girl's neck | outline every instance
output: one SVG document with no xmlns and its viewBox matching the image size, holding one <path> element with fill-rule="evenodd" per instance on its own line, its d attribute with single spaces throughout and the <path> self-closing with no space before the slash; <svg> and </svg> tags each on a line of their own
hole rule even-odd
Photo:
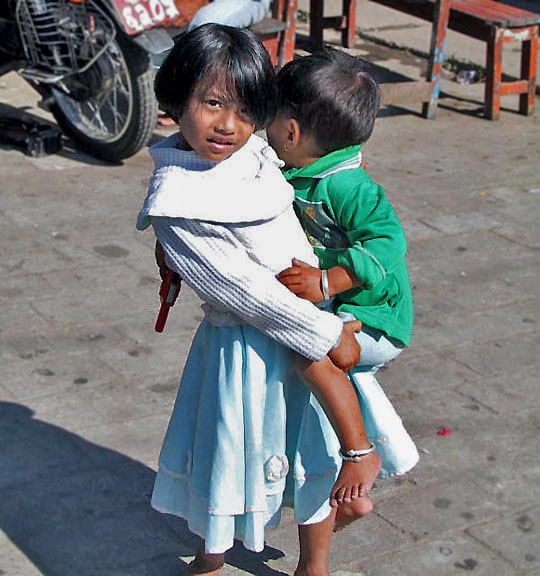
<svg viewBox="0 0 540 576">
<path fill-rule="evenodd" d="M 186 151 L 192 151 L 193 149 L 185 139 L 181 132 L 178 132 L 179 137 L 177 142 L 175 147 L 179 150 Z"/>
</svg>

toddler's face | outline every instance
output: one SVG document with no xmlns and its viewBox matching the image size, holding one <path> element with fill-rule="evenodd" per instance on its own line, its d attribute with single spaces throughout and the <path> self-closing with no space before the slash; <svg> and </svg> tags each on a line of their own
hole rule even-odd
<svg viewBox="0 0 540 576">
<path fill-rule="evenodd" d="M 275 151 L 279 158 L 288 166 L 294 166 L 293 161 L 292 154 L 288 144 L 289 132 L 289 116 L 283 113 L 278 111 L 273 121 L 268 127 L 266 131 L 268 142 Z"/>
<path fill-rule="evenodd" d="M 253 123 L 243 105 L 236 96 L 229 96 L 226 89 L 222 86 L 215 84 L 195 89 L 179 119 L 179 124 L 182 135 L 193 150 L 201 157 L 211 161 L 219 162 L 225 160 L 235 152 L 244 146 L 254 131 Z"/>
</svg>

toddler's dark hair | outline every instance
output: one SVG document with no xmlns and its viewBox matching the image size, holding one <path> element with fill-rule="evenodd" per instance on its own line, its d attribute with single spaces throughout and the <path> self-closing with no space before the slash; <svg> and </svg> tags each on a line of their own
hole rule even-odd
<svg viewBox="0 0 540 576">
<path fill-rule="evenodd" d="M 228 97 L 237 96 L 247 110 L 247 114 L 254 124 L 256 131 L 266 127 L 273 118 L 275 112 L 277 91 L 274 70 L 267 52 L 264 47 L 254 34 L 248 30 L 215 24 L 206 24 L 181 35 L 177 38 L 174 46 L 157 73 L 154 86 L 158 102 L 163 111 L 177 121 L 182 114 L 192 94 L 201 81 L 210 87 L 215 82 L 224 82 Z"/>
<path fill-rule="evenodd" d="M 380 88 L 367 70 L 367 62 L 344 52 L 327 48 L 286 64 L 278 74 L 278 108 L 285 108 L 298 122 L 301 128 L 311 135 L 319 149 L 324 153 L 329 153 L 341 148 L 365 142 L 371 136 L 380 101 Z"/>
</svg>

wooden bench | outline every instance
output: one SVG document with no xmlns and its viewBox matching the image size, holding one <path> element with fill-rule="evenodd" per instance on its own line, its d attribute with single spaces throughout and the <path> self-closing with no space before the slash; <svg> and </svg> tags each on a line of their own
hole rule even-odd
<svg viewBox="0 0 540 576">
<path fill-rule="evenodd" d="M 487 42 L 485 98 L 484 107 L 486 118 L 495 119 L 499 117 L 501 97 L 508 94 L 519 94 L 519 112 L 528 116 L 533 114 L 535 101 L 538 34 L 540 15 L 492 0 L 449 0 L 448 28 L 481 40 Z M 322 32 L 324 27 L 340 24 L 344 26 L 343 37 L 343 45 L 351 45 L 354 34 L 355 19 L 349 15 L 356 10 L 356 0 L 347 0 L 347 11 L 344 10 L 340 23 L 331 18 L 321 18 L 321 8 L 324 0 L 310 0 L 312 8 L 316 11 L 315 18 L 311 23 L 310 33 L 316 43 L 322 44 Z M 433 22 L 437 18 L 435 0 L 371 0 L 386 6 Z M 520 80 L 505 83 L 502 79 L 502 55 L 504 43 L 521 42 L 521 61 Z M 443 47 L 446 25 L 433 31 L 432 46 Z M 432 51 L 430 55 L 430 69 L 441 64 L 444 54 L 443 49 Z"/>
<path fill-rule="evenodd" d="M 297 0 L 274 0 L 271 5 L 271 9 L 268 16 L 250 28 L 259 38 L 269 53 L 273 65 L 279 68 L 293 59 L 294 54 L 296 34 Z M 170 26 L 165 30 L 174 39 L 178 35 L 186 31 L 187 25 L 181 26 Z M 167 53 L 163 53 L 160 57 L 155 59 L 155 66 L 159 67 Z M 209 2 L 198 2 L 199 7 Z"/>
<path fill-rule="evenodd" d="M 540 15 L 531 12 L 490 0 L 452 0 L 450 14 L 449 27 L 464 34 L 483 40 L 487 43 L 485 95 L 484 110 L 487 118 L 494 119 L 499 117 L 501 96 L 509 94 L 519 94 L 519 112 L 525 115 L 532 115 L 534 111 L 536 83 L 537 56 Z M 521 60 L 520 81 L 502 82 L 502 60 L 504 43 L 521 42 Z"/>
<path fill-rule="evenodd" d="M 258 36 L 269 53 L 273 64 L 279 68 L 293 59 L 294 55 L 296 30 L 297 4 L 297 0 L 274 0 L 272 7 L 272 16 L 265 19 L 251 27 L 251 30 Z"/>
<path fill-rule="evenodd" d="M 348 48 L 353 47 L 356 27 L 356 0 L 342 0 L 342 14 L 338 16 L 324 16 L 324 0 L 310 0 L 310 38 L 313 48 L 321 48 L 323 45 L 323 31 L 327 28 L 341 31 L 341 37 L 342 45 Z"/>
</svg>

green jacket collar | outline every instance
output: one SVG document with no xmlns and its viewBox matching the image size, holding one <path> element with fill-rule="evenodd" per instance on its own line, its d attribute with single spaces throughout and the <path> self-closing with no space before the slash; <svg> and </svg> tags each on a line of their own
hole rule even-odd
<svg viewBox="0 0 540 576">
<path fill-rule="evenodd" d="M 295 178 L 315 178 L 320 179 L 340 171 L 357 168 L 361 165 L 362 159 L 361 144 L 340 149 L 323 156 L 310 164 L 301 168 L 293 168 L 285 171 L 284 175 L 287 180 L 291 180 Z"/>
</svg>

